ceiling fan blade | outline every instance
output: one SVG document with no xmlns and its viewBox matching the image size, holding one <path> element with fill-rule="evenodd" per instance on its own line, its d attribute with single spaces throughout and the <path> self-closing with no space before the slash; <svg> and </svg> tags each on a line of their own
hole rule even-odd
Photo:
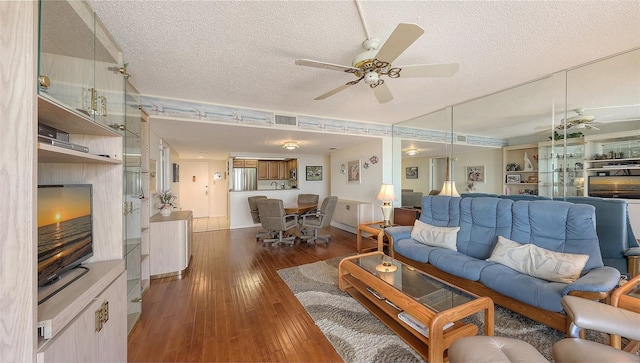
<svg viewBox="0 0 640 363">
<path fill-rule="evenodd" d="M 386 84 L 387 83 L 383 83 L 373 88 L 373 90 L 374 94 L 377 99 L 379 103 L 385 103 L 390 101 L 393 100 L 393 96 L 390 91 L 390 90 Z"/>
<path fill-rule="evenodd" d="M 455 63 L 449 64 L 432 64 L 412 65 L 400 67 L 401 69 L 400 74 L 400 78 L 407 78 L 430 77 L 450 77 L 457 73 L 459 69 L 459 64 Z"/>
<path fill-rule="evenodd" d="M 416 24 L 408 23 L 400 23 L 386 41 L 376 55 L 376 58 L 382 61 L 391 63 L 423 34 L 424 30 Z"/>
<path fill-rule="evenodd" d="M 339 92 L 344 90 L 352 85 L 358 83 L 356 82 L 349 82 L 349 83 L 339 86 L 339 87 L 328 92 L 313 99 L 316 100 L 322 100 L 327 98 Z"/>
<path fill-rule="evenodd" d="M 326 69 L 352 73 L 360 69 L 354 67 L 335 64 L 305 59 L 300 60 L 296 60 L 294 64 L 298 65 Z"/>
</svg>

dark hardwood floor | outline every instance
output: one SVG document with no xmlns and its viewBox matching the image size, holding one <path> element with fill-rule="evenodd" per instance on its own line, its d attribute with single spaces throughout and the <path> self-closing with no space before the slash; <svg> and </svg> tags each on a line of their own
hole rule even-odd
<svg viewBox="0 0 640 363">
<path fill-rule="evenodd" d="M 129 336 L 128 345 L 128 361 L 133 362 L 185 361 L 204 362 L 214 361 L 225 362 L 338 362 L 342 360 L 277 273 L 277 270 L 355 253 L 355 235 L 330 226 L 324 230 L 332 235 L 332 243 L 309 246 L 297 243 L 293 248 L 282 245 L 272 250 L 255 241 L 255 234 L 262 228 L 252 228 L 194 233 L 192 262 L 183 278 L 168 278 L 152 280 L 150 287 L 143 297 L 143 316 Z"/>
</svg>

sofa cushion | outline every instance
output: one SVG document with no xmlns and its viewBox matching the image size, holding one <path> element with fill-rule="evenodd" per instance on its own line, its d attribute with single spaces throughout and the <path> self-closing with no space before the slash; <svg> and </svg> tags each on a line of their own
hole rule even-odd
<svg viewBox="0 0 640 363">
<path fill-rule="evenodd" d="M 441 227 L 435 226 L 416 220 L 410 236 L 417 241 L 435 247 L 441 247 L 455 251 L 457 251 L 456 245 L 457 233 L 460 229 L 460 227 Z"/>
<path fill-rule="evenodd" d="M 442 248 L 429 246 L 425 244 L 418 242 L 411 238 L 402 238 L 404 239 L 394 240 L 393 246 L 394 252 L 418 262 L 426 263 L 429 262 L 429 254 L 435 249 L 440 249 Z"/>
<path fill-rule="evenodd" d="M 567 284 L 556 282 L 551 282 L 521 273 L 498 263 L 486 262 L 492 265 L 484 267 L 481 272 L 479 281 L 484 285 L 504 295 L 536 307 L 555 312 L 560 312 L 564 309 L 561 304 L 562 292 Z"/>
<path fill-rule="evenodd" d="M 471 257 L 458 252 L 441 248 L 437 248 L 430 252 L 428 258 L 430 264 L 447 273 L 473 281 L 478 281 L 483 268 L 492 264 L 493 263 Z"/>
<path fill-rule="evenodd" d="M 422 212 L 419 220 L 425 223 L 435 226 L 454 227 L 459 226 L 460 218 L 460 197 L 442 196 L 429 196 L 422 199 Z"/>
<path fill-rule="evenodd" d="M 483 260 L 487 259 L 490 255 L 497 240 L 498 235 L 508 236 L 511 234 L 512 222 L 512 209 L 513 201 L 498 198 L 482 197 L 475 198 L 462 198 L 460 201 L 460 229 L 457 240 L 457 250 L 467 255 Z"/>
<path fill-rule="evenodd" d="M 497 243 L 488 261 L 496 262 L 528 275 L 550 281 L 570 283 L 578 279 L 589 257 L 588 255 L 563 253 L 547 250 L 532 244 L 520 244 L 500 236 L 499 235 Z"/>
<path fill-rule="evenodd" d="M 543 201 L 516 201 L 513 205 L 513 225 L 511 236 L 500 234 L 511 240 L 522 244 L 529 243 L 552 251 L 575 254 L 585 254 L 590 256 L 585 266 L 584 272 L 603 266 L 597 234 L 595 228 L 595 207 L 588 205 L 556 201 Z"/>
</svg>

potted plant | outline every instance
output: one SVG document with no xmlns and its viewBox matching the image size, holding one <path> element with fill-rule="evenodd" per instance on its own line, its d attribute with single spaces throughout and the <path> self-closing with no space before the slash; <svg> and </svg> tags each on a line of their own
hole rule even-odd
<svg viewBox="0 0 640 363">
<path fill-rule="evenodd" d="M 169 190 L 167 190 L 154 194 L 158 197 L 159 201 L 156 205 L 156 208 L 160 210 L 160 214 L 163 216 L 169 216 L 173 209 L 177 207 L 175 202 L 176 196 Z"/>
</svg>

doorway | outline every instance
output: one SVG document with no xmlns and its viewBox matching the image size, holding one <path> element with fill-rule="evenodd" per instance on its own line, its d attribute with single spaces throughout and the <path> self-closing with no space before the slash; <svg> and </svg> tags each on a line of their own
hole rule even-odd
<svg viewBox="0 0 640 363">
<path fill-rule="evenodd" d="M 180 166 L 181 177 L 180 188 L 180 204 L 183 210 L 191 210 L 193 214 L 193 218 L 209 217 L 209 182 L 208 178 L 209 172 L 209 165 L 207 161 L 181 161 Z"/>
<path fill-rule="evenodd" d="M 431 171 L 430 186 L 430 190 L 440 190 L 442 187 L 446 178 L 446 173 L 447 157 L 437 157 L 431 159 Z"/>
</svg>

